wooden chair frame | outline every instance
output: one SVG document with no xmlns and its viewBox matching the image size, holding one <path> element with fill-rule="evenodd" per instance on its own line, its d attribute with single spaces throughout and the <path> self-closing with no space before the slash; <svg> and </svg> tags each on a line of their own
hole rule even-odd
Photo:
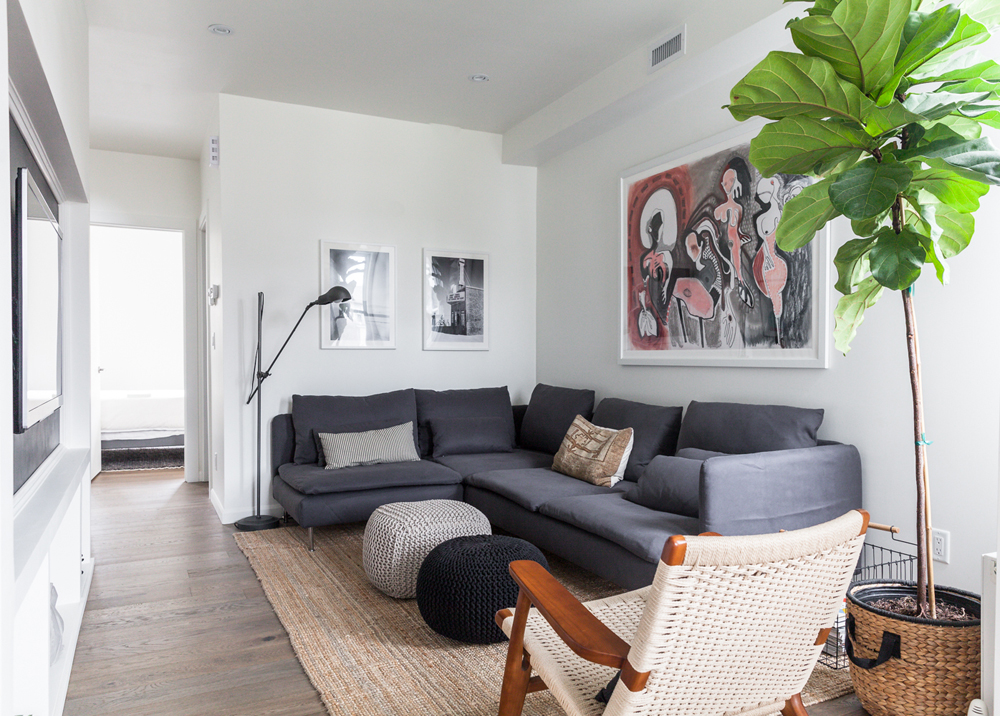
<svg viewBox="0 0 1000 716">
<path fill-rule="evenodd" d="M 628 660 L 630 646 L 595 616 L 542 566 L 535 561 L 515 561 L 510 564 L 509 571 L 520 590 L 514 611 L 503 609 L 496 614 L 496 623 L 501 626 L 506 619 L 513 618 L 502 686 L 498 716 L 521 716 L 526 695 L 549 688 L 539 676 L 533 676 L 530 655 L 524 648 L 524 635 L 529 611 L 532 606 L 541 614 L 560 638 L 575 654 L 588 661 L 622 670 L 620 680 L 632 693 L 644 689 L 651 672 L 637 672 Z M 677 535 L 667 539 L 660 560 L 669 566 L 683 565 L 688 544 L 683 536 Z M 781 712 L 784 716 L 809 716 L 799 693 L 787 700 Z M 823 628 L 818 634 L 815 645 L 824 644 L 832 628 Z M 864 519 L 859 535 L 866 533 L 870 517 L 866 510 L 858 510 Z M 699 536 L 720 536 L 715 533 L 704 533 Z"/>
</svg>

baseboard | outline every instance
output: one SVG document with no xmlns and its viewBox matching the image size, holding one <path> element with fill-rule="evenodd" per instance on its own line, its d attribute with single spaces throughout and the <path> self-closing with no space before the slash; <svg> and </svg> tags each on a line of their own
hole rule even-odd
<svg viewBox="0 0 1000 716">
<path fill-rule="evenodd" d="M 210 492 L 210 500 L 222 524 L 229 525 L 249 515 L 253 514 L 253 509 L 251 505 L 241 508 L 225 509 L 214 490 Z M 262 507 L 262 513 L 268 515 L 279 517 L 283 516 L 284 510 L 278 503 L 270 503 Z"/>
</svg>

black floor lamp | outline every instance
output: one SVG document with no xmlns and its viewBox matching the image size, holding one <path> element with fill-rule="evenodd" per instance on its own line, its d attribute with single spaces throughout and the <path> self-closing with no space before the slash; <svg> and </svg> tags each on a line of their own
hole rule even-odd
<svg viewBox="0 0 1000 716">
<path fill-rule="evenodd" d="M 263 381 L 271 375 L 271 370 L 308 311 L 314 306 L 335 305 L 351 300 L 350 292 L 342 286 L 335 286 L 307 305 L 303 312 L 267 369 L 262 370 L 262 321 L 264 301 L 264 292 L 258 292 L 258 311 L 257 344 L 254 367 L 256 383 L 247 401 L 248 405 L 257 395 L 257 424 L 256 441 L 257 463 L 255 511 L 253 515 L 240 519 L 235 523 L 237 528 L 244 531 L 255 531 L 274 528 L 280 523 L 277 517 L 261 514 L 261 425 L 262 421 L 261 398 L 261 388 Z"/>
</svg>

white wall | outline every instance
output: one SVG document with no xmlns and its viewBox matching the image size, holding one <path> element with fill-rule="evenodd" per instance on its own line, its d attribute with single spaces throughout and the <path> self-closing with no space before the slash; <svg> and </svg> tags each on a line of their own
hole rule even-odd
<svg viewBox="0 0 1000 716">
<path fill-rule="evenodd" d="M 502 165 L 500 136 L 435 125 L 427 125 L 223 95 L 220 100 L 222 261 L 224 269 L 221 304 L 224 318 L 225 492 L 221 517 L 228 522 L 250 513 L 254 469 L 255 410 L 244 405 L 250 386 L 256 327 L 256 293 L 266 293 L 264 357 L 269 363 L 306 304 L 320 294 L 320 240 L 385 243 L 397 247 L 396 350 L 320 350 L 318 310 L 307 317 L 264 386 L 264 419 L 290 409 L 291 394 L 367 394 L 409 387 L 442 389 L 509 385 L 514 400 L 527 401 L 535 376 L 535 169 Z M 424 247 L 489 252 L 491 259 L 491 350 L 484 352 L 426 352 L 422 351 L 421 252 Z M 265 424 L 265 505 L 269 497 Z"/>
<path fill-rule="evenodd" d="M 177 230 L 183 232 L 183 357 L 186 435 L 185 444 L 185 480 L 190 481 L 207 480 L 203 463 L 199 463 L 199 448 L 203 416 L 197 399 L 199 388 L 199 323 L 204 304 L 198 280 L 198 248 L 197 227 L 202 208 L 200 167 L 197 161 L 96 150 L 89 151 L 91 219 L 94 224 Z"/>
<path fill-rule="evenodd" d="M 538 167 L 538 381 L 597 389 L 599 397 L 613 396 L 669 405 L 685 405 L 692 399 L 786 404 L 826 408 L 821 437 L 856 444 L 864 460 L 864 503 L 874 520 L 901 526 L 904 539 L 915 540 L 912 421 L 901 301 L 897 293 L 884 296 L 862 325 L 850 356 L 834 355 L 830 369 L 725 369 L 621 366 L 617 364 L 620 253 L 619 177 L 623 170 L 705 139 L 737 125 L 724 109 L 730 87 L 746 72 L 734 69 L 728 76 L 707 84 L 696 74 L 687 78 L 688 94 L 662 97 L 661 105 Z M 1000 376 L 995 366 L 1000 340 L 991 326 L 989 293 L 1000 250 L 989 231 L 1000 219 L 1000 191 L 992 192 L 978 215 L 979 234 L 966 254 L 952 260 L 952 285 L 942 289 L 929 274 L 918 283 L 916 302 L 922 349 L 928 436 L 935 444 L 929 449 L 935 526 L 951 531 L 951 565 L 936 565 L 938 582 L 979 591 L 979 555 L 995 549 L 997 491 Z M 850 237 L 840 224 L 834 233 L 834 247 Z M 715 49 L 720 62 L 728 56 L 723 47 Z"/>
<path fill-rule="evenodd" d="M 0 24 L 3 48 L 0 54 L 6 75 L 17 75 L 16 90 L 51 161 L 49 183 L 65 189 L 59 217 L 64 238 L 63 271 L 64 284 L 63 381 L 64 400 L 61 423 L 63 444 L 72 448 L 86 448 L 89 432 L 89 379 L 90 371 L 88 245 L 89 210 L 83 188 L 87 186 L 86 153 L 89 137 L 88 29 L 82 0 L 13 0 Z M 0 713 L 13 713 L 15 647 L 13 625 L 18 590 L 14 580 L 12 415 L 8 409 L 0 412 Z M 10 297 L 10 230 L 8 213 L 0 222 L 0 295 Z M 80 531 L 82 557 L 89 562 L 89 506 L 82 508 Z M 10 335 L 11 309 L 0 310 L 0 334 Z M 0 359 L 0 374 L 11 376 L 11 357 L 8 350 Z M 8 380 L 0 390 L 0 404 L 10 405 L 13 398 Z M 9 166 L 8 141 L 0 150 L 0 165 Z"/>
<path fill-rule="evenodd" d="M 70 147 L 83 187 L 87 188 L 88 170 L 87 166 L 89 142 L 89 29 L 83 0 L 18 0 L 29 30 Z"/>
</svg>

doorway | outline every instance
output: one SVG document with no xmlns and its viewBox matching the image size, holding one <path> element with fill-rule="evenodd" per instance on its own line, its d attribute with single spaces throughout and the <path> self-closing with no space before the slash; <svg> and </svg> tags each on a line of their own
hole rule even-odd
<svg viewBox="0 0 1000 716">
<path fill-rule="evenodd" d="M 184 466 L 185 420 L 184 309 L 184 236 L 182 231 L 117 226 L 93 225 L 91 229 L 92 293 L 92 318 L 97 325 L 98 405 L 102 471 L 174 469 Z"/>
</svg>

